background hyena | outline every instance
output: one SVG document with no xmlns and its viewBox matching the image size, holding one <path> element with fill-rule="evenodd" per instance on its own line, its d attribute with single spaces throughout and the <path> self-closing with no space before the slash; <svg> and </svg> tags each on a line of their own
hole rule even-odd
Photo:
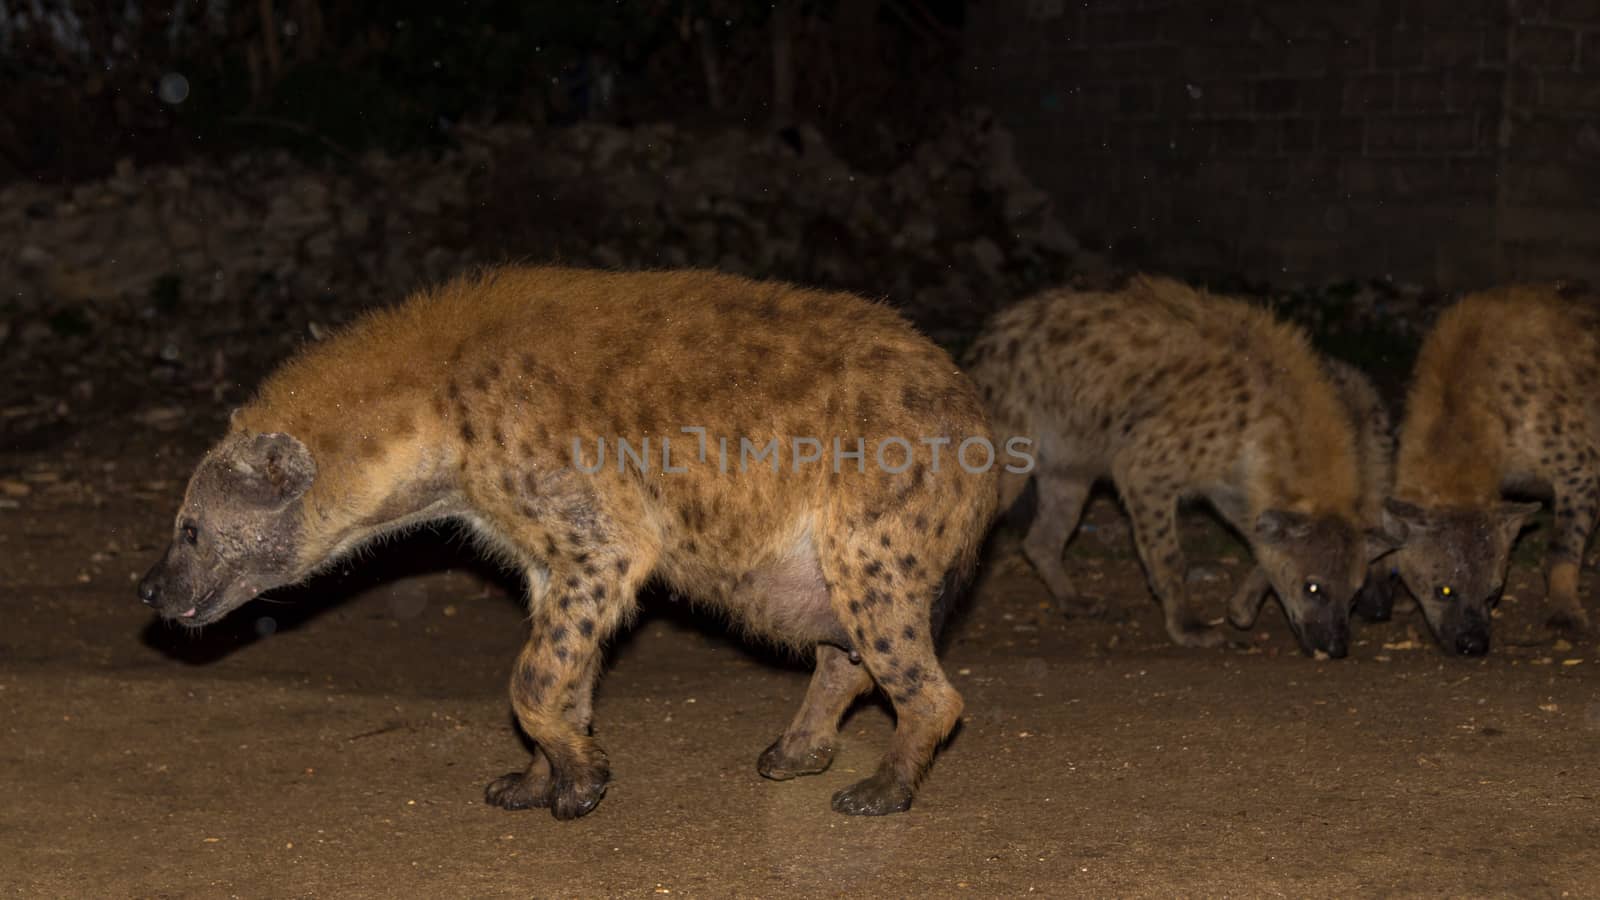
<svg viewBox="0 0 1600 900">
<path fill-rule="evenodd" d="M 1335 388 L 1353 429 L 1360 482 L 1358 522 L 1371 533 L 1381 532 L 1383 504 L 1393 486 L 1394 441 L 1393 422 L 1387 407 L 1369 378 L 1355 366 L 1338 359 L 1323 357 L 1323 370 Z M 1388 557 L 1380 557 L 1369 565 L 1365 579 L 1355 598 L 1353 609 L 1369 620 L 1387 620 L 1393 605 L 1393 575 Z M 1241 584 L 1229 604 L 1229 622 L 1240 629 L 1252 627 L 1271 585 L 1264 570 L 1257 566 Z"/>
<path fill-rule="evenodd" d="M 1595 521 L 1600 490 L 1600 378 L 1600 312 L 1560 298 L 1553 288 L 1515 287 L 1467 297 L 1442 315 L 1420 351 L 1400 435 L 1394 500 L 1385 507 L 1386 526 L 1402 544 L 1392 560 L 1443 647 L 1465 655 L 1481 655 L 1489 649 L 1490 613 L 1504 586 L 1512 544 L 1536 503 L 1505 502 L 1503 493 L 1551 496 L 1554 500 L 1555 529 L 1550 542 L 1547 576 L 1551 626 L 1584 631 L 1589 623 L 1577 593 L 1580 561 Z"/>
<path fill-rule="evenodd" d="M 1190 608 L 1176 525 L 1177 504 L 1187 496 L 1204 497 L 1245 537 L 1305 648 L 1339 657 L 1347 653 L 1349 606 L 1370 557 L 1360 519 L 1361 471 L 1351 419 L 1303 334 L 1262 309 L 1202 294 L 1169 279 L 1135 278 L 1120 292 L 1055 290 L 998 313 L 971 350 L 969 372 L 981 388 L 998 434 L 1034 436 L 1038 510 L 1022 549 L 1053 594 L 1064 603 L 1075 595 L 1061 557 L 1095 479 L 1112 478 L 1131 517 L 1136 544 L 1154 591 L 1163 605 L 1168 633 L 1180 645 L 1209 646 L 1222 642 L 1221 634 Z M 1001 506 L 1012 504 L 1029 476 L 1001 473 Z"/>
<path fill-rule="evenodd" d="M 958 460 L 963 440 L 991 438 L 975 392 L 946 355 L 887 308 L 853 297 L 700 272 L 613 274 L 546 268 L 502 270 L 460 280 L 373 315 L 297 356 L 269 378 L 193 474 L 166 554 L 140 585 L 142 599 L 168 617 L 194 626 L 215 621 L 264 589 L 299 580 L 375 535 L 428 520 L 457 517 L 528 576 L 531 635 L 510 679 L 513 711 L 539 750 L 528 768 L 492 782 L 486 800 L 506 808 L 548 806 L 559 819 L 584 815 L 600 801 L 608 779 L 607 757 L 589 734 L 601 642 L 633 614 L 639 586 L 654 574 L 687 595 L 720 607 L 757 635 L 816 655 L 817 670 L 800 716 L 759 761 L 762 773 L 777 779 L 823 771 L 831 761 L 839 716 L 874 680 L 892 700 L 899 725 L 877 773 L 834 795 L 835 810 L 871 814 L 900 811 L 963 706 L 933 655 L 944 581 L 968 568 L 993 512 L 996 488 L 979 443 Z"/>
</svg>

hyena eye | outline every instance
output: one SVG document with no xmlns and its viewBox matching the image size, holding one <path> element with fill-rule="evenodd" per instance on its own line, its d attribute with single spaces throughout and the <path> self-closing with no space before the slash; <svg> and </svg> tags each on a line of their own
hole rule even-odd
<svg viewBox="0 0 1600 900">
<path fill-rule="evenodd" d="M 187 521 L 182 525 L 181 532 L 184 541 L 190 545 L 196 545 L 198 541 L 198 527 L 191 521 Z"/>
<path fill-rule="evenodd" d="M 1307 579 L 1304 584 L 1303 589 L 1306 596 L 1313 598 L 1318 598 L 1322 592 L 1322 587 L 1316 579 Z"/>
<path fill-rule="evenodd" d="M 1447 585 L 1443 585 L 1436 588 L 1436 596 L 1443 601 L 1449 601 L 1454 597 L 1454 592 L 1451 586 Z"/>
</svg>

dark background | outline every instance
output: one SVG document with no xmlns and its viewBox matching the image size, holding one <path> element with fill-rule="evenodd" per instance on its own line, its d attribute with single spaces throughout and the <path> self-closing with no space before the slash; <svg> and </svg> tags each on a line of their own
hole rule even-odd
<svg viewBox="0 0 1600 900">
<path fill-rule="evenodd" d="M 670 597 L 648 597 L 639 622 L 611 648 L 596 719 L 616 776 L 603 806 L 577 823 L 487 808 L 483 783 L 526 760 L 503 690 L 528 623 L 516 576 L 497 573 L 454 530 L 425 530 L 251 605 L 198 635 L 156 623 L 133 586 L 162 551 L 193 465 L 268 368 L 353 315 L 467 268 L 511 259 L 618 268 L 693 266 L 849 289 L 893 304 L 958 353 L 993 309 L 1049 285 L 1106 283 L 1141 267 L 1250 296 L 1307 325 L 1321 348 L 1361 364 L 1396 399 L 1419 334 L 1456 291 L 1518 278 L 1592 279 L 1600 154 L 1600 0 L 1276 0 L 926 0 L 357 3 L 350 0 L 0 0 L 0 774 L 0 893 L 28 896 L 1174 896 L 1585 896 L 1599 883 L 1600 657 L 1591 639 L 1555 639 L 1543 628 L 1542 526 L 1521 542 L 1486 659 L 1444 657 L 1414 609 L 1357 629 L 1348 660 L 1305 659 L 1273 604 L 1237 650 L 1187 651 L 1168 640 L 1121 513 L 1108 494 L 1092 504 L 1066 558 L 1075 579 L 1117 611 L 1106 621 L 1064 618 L 1021 556 L 1015 531 L 999 527 L 941 657 L 967 708 L 909 814 L 868 822 L 831 813 L 828 796 L 869 771 L 894 726 L 887 704 L 859 703 L 830 772 L 790 783 L 765 782 L 753 764 L 804 695 L 808 666 L 759 649 Z M 1182 524 L 1200 608 L 1217 615 L 1249 565 L 1248 550 L 1199 510 Z"/>
<path fill-rule="evenodd" d="M 452 146 L 459 124 L 677 123 L 705 131 L 811 123 L 851 167 L 880 172 L 905 161 L 959 109 L 989 107 L 1013 134 L 1024 172 L 1048 191 L 1077 240 L 1128 264 L 1290 285 L 1362 276 L 1459 289 L 1507 279 L 1592 278 L 1598 266 L 1595 207 L 1600 194 L 1600 4 L 1590 0 L 1395 0 L 1236 2 L 1213 0 L 991 0 L 783 0 L 625 0 L 613 3 L 491 0 L 370 4 L 321 0 L 12 3 L 0 4 L 0 179 L 64 182 L 105 176 L 122 159 L 140 167 L 282 147 L 326 164 L 373 150 L 405 154 Z"/>
<path fill-rule="evenodd" d="M 3 387 L 12 436 L 42 445 L 69 429 L 68 414 L 123 409 L 122 395 L 157 385 L 228 402 L 306 336 L 473 265 L 518 260 L 621 268 L 699 266 L 856 291 L 898 305 L 934 338 L 958 353 L 994 308 L 1050 285 L 1104 282 L 1134 268 L 1165 272 L 1267 301 L 1309 326 L 1321 344 L 1398 385 L 1418 335 L 1450 293 L 1515 279 L 1586 281 L 1595 275 L 1600 191 L 1600 0 L 1266 2 L 869 0 L 367 3 L 321 0 L 186 0 L 110 3 L 7 0 L 0 16 L 0 342 L 20 376 Z"/>
</svg>

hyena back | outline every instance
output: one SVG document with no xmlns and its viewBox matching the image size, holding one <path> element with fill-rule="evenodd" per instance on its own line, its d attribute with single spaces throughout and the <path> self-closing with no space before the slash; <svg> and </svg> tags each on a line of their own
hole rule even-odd
<svg viewBox="0 0 1600 900">
<path fill-rule="evenodd" d="M 1562 297 L 1554 287 L 1517 286 L 1466 297 L 1443 313 L 1419 352 L 1400 435 L 1394 497 L 1385 509 L 1385 525 L 1401 543 L 1393 562 L 1443 648 L 1464 655 L 1481 655 L 1489 650 L 1491 612 L 1504 586 L 1514 539 L 1539 504 L 1504 500 L 1505 494 L 1551 497 L 1556 520 L 1547 561 L 1547 595 L 1551 627 L 1585 631 L 1589 621 L 1577 593 L 1580 562 L 1595 523 L 1600 491 L 1600 311 Z"/>
<path fill-rule="evenodd" d="M 831 759 L 840 714 L 876 682 L 893 702 L 900 725 L 877 772 L 833 797 L 841 812 L 876 814 L 908 808 L 914 787 L 963 706 L 933 655 L 941 586 L 967 569 L 994 510 L 994 476 L 986 467 L 958 465 L 957 445 L 991 437 L 975 393 L 947 356 L 887 308 L 857 298 L 703 272 L 616 274 L 528 267 L 464 278 L 372 315 L 295 357 L 270 377 L 196 469 L 176 520 L 174 542 L 140 586 L 141 597 L 165 616 L 192 626 L 212 622 L 265 589 L 299 580 L 376 535 L 428 520 L 458 518 L 527 576 L 532 632 L 511 676 L 511 706 L 538 750 L 528 768 L 492 782 L 486 800 L 503 808 L 549 807 L 559 819 L 583 815 L 600 802 L 609 764 L 589 731 L 602 642 L 635 613 L 637 591 L 652 575 L 690 596 L 726 610 L 752 633 L 816 656 L 817 671 L 800 716 L 759 761 L 762 773 L 779 778 L 822 771 Z"/>
<path fill-rule="evenodd" d="M 1110 477 L 1131 517 L 1135 540 L 1153 591 L 1163 604 L 1168 634 L 1182 646 L 1213 646 L 1223 637 L 1190 607 L 1176 525 L 1177 504 L 1187 497 L 1203 497 L 1248 540 L 1267 584 L 1277 592 L 1304 647 L 1339 657 L 1347 653 L 1349 605 L 1372 555 L 1360 519 L 1361 472 L 1352 422 L 1304 334 L 1259 308 L 1203 294 L 1171 280 L 1139 277 L 1119 291 L 1050 291 L 1000 312 L 969 353 L 969 373 L 978 384 L 998 433 L 1034 436 L 1038 509 L 1022 549 L 1058 601 L 1068 603 L 1075 595 L 1061 558 L 1094 481 Z M 1002 472 L 1000 505 L 1009 507 L 1030 476 Z"/>
</svg>

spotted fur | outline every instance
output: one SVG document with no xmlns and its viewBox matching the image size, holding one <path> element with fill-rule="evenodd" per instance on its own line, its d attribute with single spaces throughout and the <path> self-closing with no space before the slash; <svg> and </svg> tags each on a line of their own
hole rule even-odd
<svg viewBox="0 0 1600 900">
<path fill-rule="evenodd" d="M 433 519 L 457 518 L 528 576 L 531 635 L 511 674 L 512 708 L 539 750 L 530 766 L 489 785 L 488 802 L 509 808 L 544 806 L 563 819 L 593 810 L 605 790 L 610 767 L 589 729 L 603 642 L 635 614 L 637 590 L 651 577 L 728 614 L 752 634 L 817 656 L 818 670 L 797 723 L 761 758 L 761 772 L 776 778 L 821 771 L 832 757 L 842 710 L 875 683 L 890 697 L 900 724 L 877 773 L 834 796 L 836 810 L 878 814 L 905 809 L 937 746 L 955 724 L 963 704 L 934 657 L 933 640 L 942 586 L 969 568 L 996 501 L 993 469 L 957 464 L 957 448 L 967 437 L 993 441 L 974 391 L 947 356 L 886 307 L 849 296 L 702 272 L 615 274 L 552 268 L 508 268 L 464 278 L 367 317 L 297 356 L 272 375 L 198 470 L 178 519 L 174 547 L 145 581 L 146 601 L 188 622 L 212 621 L 260 590 L 297 580 L 384 532 Z M 797 437 L 865 455 L 801 466 L 790 451 Z M 742 437 L 757 451 L 778 439 L 781 465 L 741 465 Z M 246 548 L 265 538 L 289 552 L 271 566 L 259 565 Z M 215 473 L 244 471 L 261 483 L 254 493 L 234 490 Z M 202 567 L 231 586 L 202 596 L 193 573 Z M 200 541 L 189 546 L 183 527 L 199 525 Z M 635 452 L 619 467 L 620 438 Z M 277 477 L 273 465 L 300 473 L 298 480 Z M 606 464 L 589 473 L 604 441 Z M 720 439 L 733 442 L 726 467 Z"/>
<path fill-rule="evenodd" d="M 1600 314 L 1589 303 L 1563 298 L 1554 287 L 1515 286 L 1466 297 L 1442 315 L 1420 349 L 1400 436 L 1394 497 L 1385 510 L 1386 525 L 1403 541 L 1394 563 L 1441 644 L 1456 652 L 1474 656 L 1489 650 L 1491 612 L 1504 586 L 1513 541 L 1538 504 L 1506 501 L 1506 495 L 1543 496 L 1553 500 L 1555 523 L 1547 563 L 1547 596 L 1552 626 L 1584 632 L 1589 620 L 1577 592 L 1580 561 L 1595 524 L 1600 492 Z"/>
<path fill-rule="evenodd" d="M 1360 488 L 1357 510 L 1358 521 L 1373 537 L 1369 552 L 1376 553 L 1388 549 L 1381 537 L 1383 504 L 1392 489 L 1395 445 L 1392 420 L 1387 407 L 1369 378 L 1353 365 L 1331 357 L 1323 359 L 1323 369 L 1336 391 L 1353 430 Z M 1380 556 L 1369 565 L 1365 578 L 1356 596 L 1353 609 L 1372 622 L 1390 619 L 1393 604 L 1394 578 L 1388 558 Z M 1264 570 L 1257 566 L 1241 584 L 1229 604 L 1229 621 L 1238 628 L 1251 628 L 1271 586 Z"/>
<path fill-rule="evenodd" d="M 1001 506 L 1009 506 L 1031 476 L 1038 484 L 1038 513 L 1023 543 L 1025 554 L 1060 603 L 1071 605 L 1076 595 L 1061 558 L 1094 481 L 1112 479 L 1131 518 L 1138 550 L 1174 641 L 1187 646 L 1215 646 L 1224 637 L 1190 607 L 1176 525 L 1177 506 L 1184 498 L 1203 497 L 1249 541 L 1261 569 L 1261 592 L 1270 584 L 1282 600 L 1305 647 L 1342 656 L 1347 650 L 1349 605 L 1371 554 L 1362 529 L 1362 470 L 1353 423 L 1323 365 L 1300 331 L 1259 308 L 1193 290 L 1172 280 L 1137 276 L 1119 291 L 1053 290 L 998 313 L 975 344 L 967 361 L 999 433 L 1035 436 L 1037 467 L 1031 475 L 1001 474 Z"/>
</svg>

